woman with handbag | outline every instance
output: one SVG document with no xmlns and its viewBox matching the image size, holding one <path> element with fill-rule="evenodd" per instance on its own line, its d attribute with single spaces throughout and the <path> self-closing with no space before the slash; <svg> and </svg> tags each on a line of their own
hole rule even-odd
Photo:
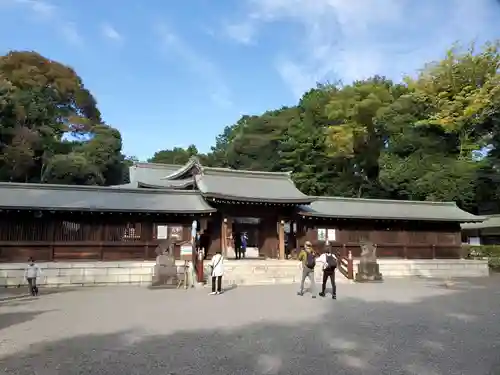
<svg viewBox="0 0 500 375">
<path fill-rule="evenodd" d="M 222 277 L 224 273 L 224 258 L 219 249 L 211 260 L 211 266 L 212 270 L 211 274 L 212 278 L 212 290 L 211 295 L 218 295 L 222 293 Z"/>
</svg>

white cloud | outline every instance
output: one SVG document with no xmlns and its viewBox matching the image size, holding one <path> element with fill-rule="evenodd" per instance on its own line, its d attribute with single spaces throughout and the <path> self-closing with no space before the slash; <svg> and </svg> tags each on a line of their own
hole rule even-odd
<svg viewBox="0 0 500 375">
<path fill-rule="evenodd" d="M 240 43 L 245 44 L 251 44 L 255 36 L 256 30 L 255 24 L 249 21 L 241 23 L 231 24 L 226 26 L 226 33 L 233 39 Z"/>
<path fill-rule="evenodd" d="M 299 96 L 318 81 L 342 79 L 347 82 L 377 74 L 384 74 L 394 79 L 398 79 L 420 67 L 427 61 L 439 58 L 450 45 L 457 40 L 468 42 L 483 32 L 490 11 L 499 9 L 494 0 L 477 0 L 473 1 L 457 0 L 423 0 L 419 2 L 405 0 L 246 0 L 247 14 L 240 22 L 226 27 L 226 33 L 238 42 L 246 44 L 253 43 L 264 25 L 284 21 L 301 31 L 290 35 L 289 44 L 277 47 L 276 69 L 295 95 Z"/>
<path fill-rule="evenodd" d="M 38 21 L 43 22 L 51 26 L 68 42 L 73 45 L 80 45 L 83 41 L 83 39 L 79 33 L 76 24 L 73 22 L 66 20 L 66 16 L 59 7 L 49 2 L 40 0 L 0 0 L 0 6 L 20 7 L 20 9 L 27 9 L 30 13 Z"/>
<path fill-rule="evenodd" d="M 209 98 L 217 105 L 223 107 L 228 107 L 232 105 L 231 98 L 231 94 L 229 89 L 224 82 L 222 75 L 218 68 L 211 60 L 206 57 L 201 55 L 177 35 L 172 33 L 165 25 L 161 24 L 156 28 L 162 40 L 163 45 L 168 51 L 170 55 L 174 54 L 203 82 L 208 91 Z"/>
<path fill-rule="evenodd" d="M 106 38 L 116 42 L 119 42 L 123 40 L 122 36 L 113 26 L 108 23 L 105 23 L 101 25 L 101 29 L 102 35 Z"/>
</svg>

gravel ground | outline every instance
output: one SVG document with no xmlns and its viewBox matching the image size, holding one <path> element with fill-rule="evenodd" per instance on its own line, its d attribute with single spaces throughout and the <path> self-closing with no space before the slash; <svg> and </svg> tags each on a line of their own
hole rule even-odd
<svg viewBox="0 0 500 375">
<path fill-rule="evenodd" d="M 387 281 L 381 284 L 339 284 L 339 298 L 336 302 L 329 298 L 312 300 L 308 294 L 302 297 L 296 296 L 296 286 L 238 287 L 220 296 L 208 296 L 205 290 L 150 290 L 138 287 L 83 288 L 42 295 L 38 298 L 31 297 L 0 300 L 0 374 L 35 374 L 39 375 L 106 374 L 182 375 L 292 374 L 309 375 L 360 374 L 431 375 L 438 374 L 487 375 L 500 374 L 500 277 L 476 280 L 463 280 L 447 287 L 441 281 L 417 280 Z"/>
</svg>

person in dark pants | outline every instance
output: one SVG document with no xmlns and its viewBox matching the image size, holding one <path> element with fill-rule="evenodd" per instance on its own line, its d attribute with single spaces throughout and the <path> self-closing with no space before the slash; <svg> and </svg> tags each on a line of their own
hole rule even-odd
<svg viewBox="0 0 500 375">
<path fill-rule="evenodd" d="M 38 288 L 36 284 L 36 279 L 41 276 L 41 271 L 39 267 L 35 262 L 35 261 L 31 256 L 28 261 L 29 262 L 28 266 L 25 271 L 25 277 L 28 283 L 29 287 L 30 294 L 33 296 L 37 296 L 38 294 Z"/>
<path fill-rule="evenodd" d="M 326 285 L 328 279 L 330 279 L 332 288 L 332 298 L 336 300 L 336 290 L 335 271 L 337 267 L 337 258 L 332 252 L 330 246 L 327 246 L 325 252 L 318 258 L 318 262 L 323 263 L 323 269 L 322 288 L 321 293 L 318 294 L 322 297 L 325 297 Z"/>
<path fill-rule="evenodd" d="M 211 295 L 217 295 L 222 293 L 222 277 L 224 273 L 224 258 L 222 254 L 221 255 L 221 250 L 218 250 L 214 256 L 211 261 L 211 266 L 212 270 L 211 274 L 212 280 L 212 290 Z"/>
<path fill-rule="evenodd" d="M 304 296 L 304 291 L 305 279 L 309 277 L 310 283 L 310 290 L 312 298 L 316 298 L 316 289 L 314 269 L 315 269 L 316 261 L 315 254 L 313 250 L 312 245 L 310 241 L 306 241 L 304 245 L 304 249 L 299 254 L 298 258 L 302 272 L 300 287 L 298 294 L 300 296 Z"/>
<path fill-rule="evenodd" d="M 210 243 L 209 244 L 210 240 L 208 233 L 207 233 L 204 231 L 201 232 L 200 241 L 200 245 L 204 252 L 204 260 L 206 260 L 207 259 L 208 251 Z"/>
<path fill-rule="evenodd" d="M 241 254 L 244 259 L 246 256 L 246 251 L 248 240 L 247 234 L 245 232 L 241 234 Z"/>
<path fill-rule="evenodd" d="M 241 233 L 237 232 L 236 231 L 234 238 L 234 247 L 235 255 L 236 259 L 241 259 L 242 252 L 241 249 L 242 244 L 241 241 Z"/>
</svg>

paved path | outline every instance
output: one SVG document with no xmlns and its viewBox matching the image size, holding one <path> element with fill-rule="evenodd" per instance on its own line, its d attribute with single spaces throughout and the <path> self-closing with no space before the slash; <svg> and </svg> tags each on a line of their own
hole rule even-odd
<svg viewBox="0 0 500 375">
<path fill-rule="evenodd" d="M 463 281 L 448 289 L 438 281 L 388 281 L 383 284 L 340 286 L 338 300 L 324 299 L 311 300 L 310 296 L 298 297 L 294 286 L 239 287 L 220 296 L 209 296 L 203 291 L 152 290 L 136 287 L 89 288 L 45 295 L 37 299 L 31 297 L 0 301 L 0 374 L 96 374 L 205 375 L 282 374 L 313 375 L 354 374 L 372 375 L 389 374 L 406 375 L 464 374 L 477 375 L 500 374 L 500 278 L 492 278 L 475 281 Z"/>
</svg>

